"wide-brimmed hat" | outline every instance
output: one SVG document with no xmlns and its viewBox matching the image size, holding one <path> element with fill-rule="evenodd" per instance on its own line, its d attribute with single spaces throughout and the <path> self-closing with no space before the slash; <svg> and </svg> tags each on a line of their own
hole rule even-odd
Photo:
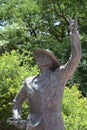
<svg viewBox="0 0 87 130">
<path fill-rule="evenodd" d="M 48 49 L 38 49 L 34 51 L 34 57 L 37 61 L 37 54 L 39 57 L 41 53 L 42 55 L 42 53 L 49 56 L 52 60 L 53 61 L 52 66 L 52 68 L 50 69 L 55 70 L 60 66 L 60 64 L 58 60 L 54 54 L 53 52 Z"/>
</svg>

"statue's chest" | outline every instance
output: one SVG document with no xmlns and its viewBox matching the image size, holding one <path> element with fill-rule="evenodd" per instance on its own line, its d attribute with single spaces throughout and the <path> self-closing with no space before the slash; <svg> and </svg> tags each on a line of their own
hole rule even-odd
<svg viewBox="0 0 87 130">
<path fill-rule="evenodd" d="M 33 80 L 32 84 L 32 88 L 36 91 L 40 92 L 38 93 L 44 92 L 47 87 L 51 84 L 50 81 L 51 79 L 49 75 L 49 77 L 43 76 L 41 77 L 37 77 L 37 78 Z"/>
<path fill-rule="evenodd" d="M 36 78 L 33 80 L 32 81 L 29 88 L 27 92 L 28 92 L 29 101 L 32 107 L 33 106 L 35 109 L 35 106 L 38 106 L 39 109 L 43 109 L 44 107 L 44 111 L 45 109 L 48 110 L 52 109 L 52 111 L 56 111 L 54 110 L 57 109 L 58 99 L 58 91 L 60 91 L 58 85 L 58 78 L 57 80 L 55 76 L 45 77 L 44 76 L 42 77 Z"/>
<path fill-rule="evenodd" d="M 47 102 L 48 100 L 48 102 L 52 100 L 57 97 L 58 89 L 58 78 L 57 80 L 55 76 L 53 76 L 43 77 L 45 76 L 37 78 L 32 82 L 33 95 L 35 96 L 39 95 L 38 96 L 40 99 L 41 101 L 41 99 Z"/>
</svg>

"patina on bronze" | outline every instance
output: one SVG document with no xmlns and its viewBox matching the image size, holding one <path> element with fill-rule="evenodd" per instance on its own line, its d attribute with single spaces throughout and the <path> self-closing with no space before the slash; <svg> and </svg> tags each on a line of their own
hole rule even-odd
<svg viewBox="0 0 87 130">
<path fill-rule="evenodd" d="M 69 25 L 71 40 L 71 52 L 70 57 L 66 64 L 64 65 L 60 65 L 60 64 L 56 57 L 52 52 L 48 50 L 40 49 L 34 51 L 34 56 L 39 67 L 41 72 L 38 76 L 31 77 L 26 79 L 21 89 L 16 96 L 13 101 L 13 117 L 9 119 L 8 120 L 9 123 L 15 125 L 16 127 L 23 128 L 27 130 L 65 130 L 65 129 L 62 117 L 62 101 L 64 90 L 64 88 L 67 82 L 70 78 L 76 69 L 80 61 L 81 57 L 81 48 L 80 43 L 79 34 L 77 31 L 77 21 L 75 20 L 70 20 L 70 27 Z M 21 117 L 21 106 L 23 102 L 26 98 L 27 98 L 29 102 L 29 106 L 30 112 L 28 116 L 26 121 L 22 120 Z"/>
</svg>

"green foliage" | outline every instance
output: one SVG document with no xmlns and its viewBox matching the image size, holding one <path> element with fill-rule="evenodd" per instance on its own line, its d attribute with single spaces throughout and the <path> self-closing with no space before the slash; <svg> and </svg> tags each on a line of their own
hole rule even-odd
<svg viewBox="0 0 87 130">
<path fill-rule="evenodd" d="M 67 86 L 65 89 L 63 100 L 63 115 L 66 128 L 66 130 L 86 130 L 87 128 L 87 97 L 83 97 L 80 91 L 78 91 L 77 85 L 74 85 L 70 90 Z"/>
<path fill-rule="evenodd" d="M 83 41 L 83 43 L 82 43 L 82 48 L 83 50 L 82 50 L 82 60 L 81 60 L 80 66 L 78 67 L 78 70 L 77 70 L 77 75 L 76 75 L 76 78 L 78 77 L 78 75 L 80 75 L 80 77 L 78 78 L 78 80 L 76 80 L 78 84 L 79 83 L 80 84 L 80 89 L 82 91 L 83 95 L 87 95 L 87 46 L 86 45 L 87 44 L 87 38 L 85 39 L 85 41 Z M 84 49 L 83 48 L 84 48 Z"/>
<path fill-rule="evenodd" d="M 36 39 L 34 38 L 33 40 L 33 37 L 36 37 L 36 31 L 35 33 L 37 22 L 39 18 L 37 17 L 39 12 L 39 6 L 38 6 L 36 1 L 34 0 L 26 0 L 22 1 L 18 0 L 18 1 L 13 0 L 9 0 L 5 2 L 3 0 L 1 3 L 2 6 L 0 6 L 0 27 L 3 29 L 0 32 L 0 36 L 1 42 L 0 49 L 1 47 L 0 52 L 1 54 L 5 52 L 6 51 L 10 51 L 14 49 L 18 49 L 22 51 L 24 51 L 21 48 L 29 50 L 32 50 L 32 47 L 36 46 L 31 43 L 32 42 Z M 4 40 L 5 41 L 7 41 L 3 43 L 5 44 L 2 44 Z M 31 37 L 32 36 L 32 39 Z"/>
<path fill-rule="evenodd" d="M 25 52 L 21 55 L 17 52 L 13 50 L 11 53 L 5 53 L 4 55 L 0 56 L 0 64 L 1 62 L 0 67 L 0 123 L 3 124 L 3 122 L 6 122 L 7 118 L 11 116 L 12 102 L 12 101 L 18 90 L 22 84 L 22 83 L 25 79 L 26 78 L 29 76 L 31 76 L 38 73 L 38 71 L 37 66 L 32 67 L 32 70 L 31 67 L 31 62 L 32 58 L 30 57 L 29 59 L 30 53 L 26 52 L 27 53 L 28 53 L 26 57 Z M 5 129 L 3 126 L 3 130 Z M 22 59 L 26 58 L 25 59 L 25 60 Z M 26 110 L 26 105 L 25 108 Z M 21 65 L 22 63 L 22 67 Z"/>
<path fill-rule="evenodd" d="M 59 0 L 52 0 L 48 1 L 44 0 L 37 1 L 39 0 L 26 0 L 22 1 L 18 0 L 18 1 L 13 0 L 10 0 L 6 1 L 1 1 L 0 16 L 0 25 L 5 28 L 8 24 L 9 28 L 6 28 L 8 33 L 4 34 L 2 29 L 1 38 L 2 39 L 8 41 L 8 45 L 6 47 L 9 51 L 16 45 L 15 49 L 19 47 L 19 44 L 22 48 L 33 49 L 38 47 L 45 48 L 53 48 L 53 44 L 56 43 L 61 43 L 65 42 L 66 33 L 67 34 L 69 34 L 68 25 L 69 24 L 67 19 L 69 16 L 73 18 L 76 14 L 78 18 L 78 20 L 80 33 L 82 33 L 83 38 L 86 33 L 86 17 L 87 11 L 86 6 L 87 2 L 85 1 L 76 1 L 74 0 L 70 1 L 63 0 L 62 2 Z M 14 25 L 18 25 L 16 26 L 14 28 Z M 8 37 L 7 38 L 7 39 L 4 38 Z"/>
<path fill-rule="evenodd" d="M 14 1 L 16 0 L 9 0 L 5 2 L 3 1 L 1 5 L 2 5 L 1 8 L 0 13 L 1 11 L 1 14 L 2 18 L 4 14 L 4 19 L 8 20 L 6 21 L 12 20 L 9 22 L 13 21 L 17 21 L 17 19 L 19 19 L 23 20 L 27 17 L 29 16 L 26 16 L 33 13 L 31 12 L 35 13 L 38 12 L 39 8 L 38 5 L 37 5 L 35 0 L 31 1 L 33 0 L 26 0 L 22 1 L 18 0 Z"/>
</svg>

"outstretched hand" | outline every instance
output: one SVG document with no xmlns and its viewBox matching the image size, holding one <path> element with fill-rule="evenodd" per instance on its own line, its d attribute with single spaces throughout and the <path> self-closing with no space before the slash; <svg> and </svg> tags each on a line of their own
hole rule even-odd
<svg viewBox="0 0 87 130">
<path fill-rule="evenodd" d="M 78 18 L 73 19 L 73 20 L 69 18 L 69 27 L 70 33 L 77 33 L 78 26 L 77 19 Z"/>
</svg>

